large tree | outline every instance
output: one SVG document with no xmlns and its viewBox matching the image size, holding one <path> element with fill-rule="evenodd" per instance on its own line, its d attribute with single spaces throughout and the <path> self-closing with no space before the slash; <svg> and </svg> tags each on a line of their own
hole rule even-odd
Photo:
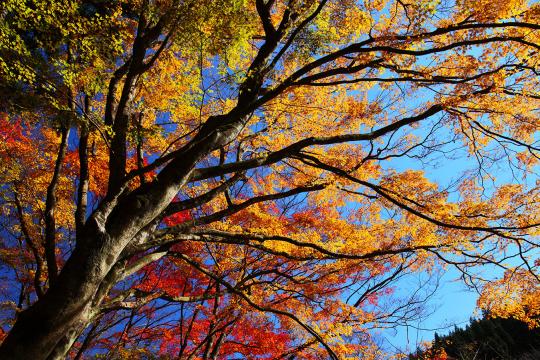
<svg viewBox="0 0 540 360">
<path fill-rule="evenodd" d="M 537 146 L 539 94 L 540 5 L 523 0 L 423 0 L 419 1 L 291 0 L 87 0 L 5 0 L 0 7 L 0 122 L 1 193 L 2 330 L 6 332 L 0 351 L 1 359 L 58 359 L 108 351 L 111 357 L 142 357 L 154 354 L 182 358 L 221 358 L 241 354 L 249 358 L 367 358 L 380 356 L 369 329 L 391 326 L 418 315 L 419 294 L 392 293 L 394 281 L 411 272 L 434 274 L 443 266 L 455 266 L 469 285 L 482 285 L 476 266 L 492 264 L 527 274 L 527 293 L 538 292 L 537 262 L 530 260 L 537 248 L 539 190 L 534 171 L 540 150 Z M 532 301 L 520 311 L 539 313 Z"/>
</svg>

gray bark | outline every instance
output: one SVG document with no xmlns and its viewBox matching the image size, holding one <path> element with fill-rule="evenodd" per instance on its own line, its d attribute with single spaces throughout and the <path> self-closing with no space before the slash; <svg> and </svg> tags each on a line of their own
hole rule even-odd
<svg viewBox="0 0 540 360">
<path fill-rule="evenodd" d="M 75 333 L 87 326 L 92 313 L 101 300 L 94 302 L 96 294 L 108 274 L 118 261 L 123 250 L 145 226 L 149 224 L 163 212 L 187 181 L 195 164 L 210 152 L 229 142 L 236 136 L 243 126 L 243 118 L 230 115 L 210 119 L 193 141 L 185 147 L 181 154 L 161 171 L 156 180 L 143 186 L 119 201 L 105 201 L 104 205 L 93 214 L 85 224 L 82 235 L 73 253 L 58 276 L 57 280 L 42 298 L 29 308 L 22 312 L 0 348 L 0 358 L 17 360 L 58 358 L 56 354 L 76 339 Z"/>
</svg>

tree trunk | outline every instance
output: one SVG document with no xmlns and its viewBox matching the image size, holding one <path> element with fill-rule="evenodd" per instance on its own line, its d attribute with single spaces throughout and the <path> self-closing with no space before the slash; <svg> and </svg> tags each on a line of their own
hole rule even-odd
<svg viewBox="0 0 540 360">
<path fill-rule="evenodd" d="M 86 258 L 79 252 L 68 261 L 59 276 L 58 281 L 42 298 L 29 308 L 22 312 L 0 348 L 0 359 L 27 360 L 53 359 L 59 357 L 53 353 L 57 347 L 67 346 L 66 340 L 72 344 L 75 339 L 74 334 L 84 329 L 92 312 L 91 301 L 96 290 L 103 276 L 92 263 L 93 255 Z"/>
<path fill-rule="evenodd" d="M 73 332 L 82 331 L 95 311 L 92 307 L 99 305 L 100 299 L 95 299 L 96 292 L 108 273 L 118 260 L 123 250 L 142 229 L 153 221 L 167 206 L 188 180 L 192 169 L 199 160 L 213 150 L 227 143 L 239 133 L 243 125 L 243 118 L 232 116 L 210 117 L 200 132 L 184 150 L 160 172 L 155 181 L 144 185 L 127 196 L 110 211 L 100 212 L 99 208 L 87 222 L 83 230 L 83 235 L 55 282 L 42 298 L 29 308 L 21 313 L 13 327 L 0 347 L 0 359 L 21 360 L 47 360 L 56 356 L 54 351 L 66 346 L 73 337 Z"/>
</svg>

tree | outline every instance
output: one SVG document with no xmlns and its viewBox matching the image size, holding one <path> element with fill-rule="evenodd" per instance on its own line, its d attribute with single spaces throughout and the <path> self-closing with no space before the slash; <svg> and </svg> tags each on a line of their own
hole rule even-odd
<svg viewBox="0 0 540 360">
<path fill-rule="evenodd" d="M 380 356 L 368 333 L 370 328 L 390 326 L 418 315 L 418 295 L 391 301 L 392 283 L 405 274 L 455 266 L 468 284 L 479 284 L 473 267 L 492 263 L 504 267 L 512 251 L 531 275 L 537 270 L 529 258 L 537 248 L 539 187 L 530 183 L 538 157 L 535 135 L 538 129 L 538 63 L 540 6 L 523 0 L 489 1 L 383 1 L 324 0 L 112 1 L 66 0 L 62 2 L 7 0 L 0 11 L 1 136 L 3 229 L 1 257 L 6 288 L 1 359 L 35 359 L 78 358 L 105 348 L 115 357 L 158 356 L 189 358 L 222 358 L 236 354 L 259 358 L 331 358 Z M 466 164 L 476 163 L 472 171 L 454 175 L 452 184 L 430 180 L 434 162 L 463 158 Z M 512 170 L 516 180 L 496 181 L 494 175 L 500 165 Z M 420 165 L 426 170 L 402 170 Z"/>
<path fill-rule="evenodd" d="M 409 355 L 409 359 L 435 359 L 441 353 L 452 359 L 467 359 L 471 358 L 484 359 L 532 359 L 537 357 L 540 344 L 540 333 L 538 328 L 530 330 L 526 323 L 512 318 L 492 318 L 493 314 L 486 313 L 482 319 L 472 320 L 464 329 L 458 328 L 444 336 L 436 338 L 428 349 L 418 351 L 414 354 Z"/>
</svg>

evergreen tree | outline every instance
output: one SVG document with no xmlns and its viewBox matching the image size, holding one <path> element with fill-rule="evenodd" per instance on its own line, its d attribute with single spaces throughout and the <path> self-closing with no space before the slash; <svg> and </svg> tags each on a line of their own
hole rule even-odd
<svg viewBox="0 0 540 360">
<path fill-rule="evenodd" d="M 469 324 L 464 329 L 456 327 L 446 337 L 435 333 L 432 345 L 429 349 L 417 351 L 409 356 L 409 360 L 418 360 L 439 359 L 441 353 L 446 354 L 448 359 L 467 360 L 471 359 L 498 360 L 524 360 L 537 359 L 540 354 L 540 329 L 530 329 L 526 323 L 515 319 L 489 318 L 487 313 L 482 319 L 471 319 Z"/>
</svg>

